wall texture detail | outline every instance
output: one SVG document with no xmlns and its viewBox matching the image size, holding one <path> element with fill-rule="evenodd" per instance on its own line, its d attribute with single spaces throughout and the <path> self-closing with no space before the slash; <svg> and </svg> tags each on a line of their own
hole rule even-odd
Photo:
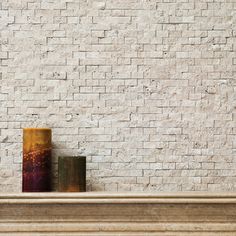
<svg viewBox="0 0 236 236">
<path fill-rule="evenodd" d="M 53 153 L 56 170 L 57 155 L 87 155 L 88 181 L 88 189 L 93 190 L 120 191 L 219 191 L 236 190 L 236 79 L 236 0 L 0 0 L 0 191 L 21 191 L 22 137 L 22 128 L 46 126 L 53 129 L 54 148 Z"/>
</svg>

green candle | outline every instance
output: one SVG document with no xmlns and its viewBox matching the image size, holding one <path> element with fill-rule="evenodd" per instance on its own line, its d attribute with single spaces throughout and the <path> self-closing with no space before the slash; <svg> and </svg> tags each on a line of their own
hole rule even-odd
<svg viewBox="0 0 236 236">
<path fill-rule="evenodd" d="M 86 157 L 84 156 L 60 156 L 58 162 L 58 191 L 65 192 L 85 192 L 86 190 Z"/>
</svg>

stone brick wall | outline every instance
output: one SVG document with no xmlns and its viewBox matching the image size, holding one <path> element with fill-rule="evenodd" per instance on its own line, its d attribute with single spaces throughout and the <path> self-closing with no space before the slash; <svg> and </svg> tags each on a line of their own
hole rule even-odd
<svg viewBox="0 0 236 236">
<path fill-rule="evenodd" d="M 235 101 L 236 87 L 235 73 L 236 65 L 236 0 L 231 0 L 0 0 L 0 172 L 0 191 L 21 191 L 22 135 L 22 127 L 45 126 L 52 128 L 54 144 L 53 155 L 56 170 L 57 155 L 70 154 L 82 154 L 88 156 L 88 190 L 123 191 L 225 191 L 236 190 L 236 105 Z"/>
</svg>

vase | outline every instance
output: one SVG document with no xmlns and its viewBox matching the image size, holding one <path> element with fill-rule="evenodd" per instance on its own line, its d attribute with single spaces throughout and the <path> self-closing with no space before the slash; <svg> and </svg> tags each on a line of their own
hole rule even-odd
<svg viewBox="0 0 236 236">
<path fill-rule="evenodd" d="M 58 191 L 63 192 L 85 192 L 86 190 L 86 157 L 82 156 L 60 156 L 58 160 Z"/>
<path fill-rule="evenodd" d="M 51 129 L 47 128 L 23 128 L 23 165 L 22 188 L 22 192 L 47 192 L 52 191 L 51 176 L 51 148 L 52 150 L 51 140 L 52 134 Z"/>
</svg>

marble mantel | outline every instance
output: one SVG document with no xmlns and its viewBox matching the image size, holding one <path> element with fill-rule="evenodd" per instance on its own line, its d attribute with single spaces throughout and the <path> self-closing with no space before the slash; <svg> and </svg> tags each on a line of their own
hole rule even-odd
<svg viewBox="0 0 236 236">
<path fill-rule="evenodd" d="M 134 193 L 88 192 L 86 193 L 30 193 L 8 194 L 0 194 L 0 235 L 92 235 L 160 235 L 164 236 L 207 235 L 236 236 L 236 193 L 210 193 L 202 192 L 180 193 Z"/>
</svg>

